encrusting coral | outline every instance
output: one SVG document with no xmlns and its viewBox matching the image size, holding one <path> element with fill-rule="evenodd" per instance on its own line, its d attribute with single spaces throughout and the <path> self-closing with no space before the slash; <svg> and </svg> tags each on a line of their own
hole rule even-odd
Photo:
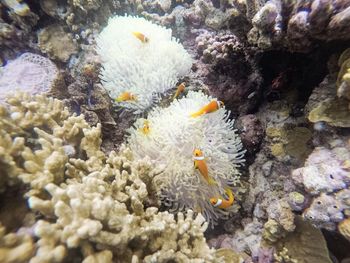
<svg viewBox="0 0 350 263">
<path fill-rule="evenodd" d="M 6 252 L 4 262 L 11 262 L 15 251 L 28 256 L 23 261 L 31 257 L 30 262 L 62 262 L 68 257 L 74 257 L 82 262 L 168 262 L 172 260 L 180 262 L 221 262 L 214 258 L 214 250 L 208 248 L 203 233 L 208 225 L 202 215 L 194 216 L 191 210 L 185 214 L 179 213 L 175 216 L 167 212 L 159 212 L 157 207 L 149 206 L 153 195 L 153 178 L 158 171 L 147 158 L 135 160 L 129 148 L 122 147 L 120 153 L 111 152 L 108 157 L 100 151 L 101 137 L 101 126 L 90 127 L 82 116 L 70 115 L 61 101 L 40 95 L 32 96 L 24 94 L 17 95 L 6 100 L 10 108 L 0 106 L 1 117 L 0 122 L 0 165 L 2 172 L 2 190 L 8 185 L 24 183 L 27 187 L 26 197 L 31 210 L 40 215 L 34 224 L 21 231 L 27 235 L 19 236 L 9 245 L 1 243 L 0 251 Z M 29 245 L 33 246 L 33 240 L 37 240 L 30 256 L 27 249 Z M 14 237 L 21 233 L 11 233 Z M 19 245 L 22 239 L 24 247 Z"/>
<path fill-rule="evenodd" d="M 175 100 L 168 108 L 156 108 L 149 113 L 147 120 L 140 118 L 130 130 L 130 136 L 127 143 L 137 158 L 150 157 L 158 167 L 162 167 L 163 172 L 155 178 L 158 194 L 161 198 L 164 205 L 170 207 L 170 211 L 181 211 L 189 208 L 197 212 L 201 212 L 212 225 L 216 224 L 219 218 L 223 218 L 233 211 L 237 211 L 236 204 L 227 209 L 215 207 L 209 202 L 210 198 L 222 195 L 227 187 L 234 189 L 234 194 L 238 194 L 239 188 L 239 172 L 237 168 L 244 162 L 244 151 L 239 137 L 233 127 L 234 121 L 229 119 L 229 112 L 221 108 L 215 112 L 194 118 L 189 116 L 214 99 L 199 92 L 189 91 L 187 96 L 179 100 Z M 208 169 L 209 175 L 217 184 L 212 185 L 195 169 L 193 161 L 194 149 L 200 149 L 203 153 Z M 146 121 L 149 127 L 149 131 L 146 135 L 142 130 Z"/>
<path fill-rule="evenodd" d="M 189 73 L 192 65 L 192 59 L 186 51 L 178 41 L 172 37 L 172 30 L 159 26 L 139 17 L 124 16 L 116 16 L 109 19 L 108 25 L 102 31 L 97 39 L 97 52 L 101 58 L 102 65 L 101 76 L 104 88 L 108 90 L 112 98 L 115 99 L 125 93 L 133 95 L 133 99 L 123 100 L 119 103 L 124 107 L 140 114 L 153 105 L 153 103 L 159 100 L 159 96 L 165 93 L 170 89 L 174 88 L 179 78 L 184 76 Z"/>
<path fill-rule="evenodd" d="M 38 35 L 38 45 L 42 52 L 47 54 L 51 59 L 55 59 L 63 62 L 67 62 L 72 55 L 78 53 L 78 47 L 76 41 L 73 40 L 72 34 L 65 32 L 64 28 L 58 24 L 54 24 L 49 26 L 42 29 Z"/>
<path fill-rule="evenodd" d="M 292 173 L 292 178 L 296 184 L 303 187 L 305 194 L 312 200 L 308 207 L 303 207 L 304 211 L 303 214 L 304 218 L 308 220 L 314 225 L 320 228 L 324 228 L 331 231 L 336 230 L 338 223 L 343 222 L 349 217 L 350 201 L 350 192 L 349 188 L 350 182 L 350 176 L 348 170 L 348 162 L 350 158 L 350 152 L 348 148 L 339 145 L 329 149 L 322 147 L 317 147 L 308 158 L 305 163 L 304 167 L 296 169 Z"/>
</svg>

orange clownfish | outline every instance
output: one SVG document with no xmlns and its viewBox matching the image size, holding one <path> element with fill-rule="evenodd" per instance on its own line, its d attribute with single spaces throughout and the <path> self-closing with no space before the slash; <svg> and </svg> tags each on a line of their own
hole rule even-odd
<svg viewBox="0 0 350 263">
<path fill-rule="evenodd" d="M 126 92 L 121 93 L 115 100 L 116 102 L 131 101 L 136 101 L 136 97 L 133 93 L 129 92 L 126 91 Z"/>
<path fill-rule="evenodd" d="M 210 185 L 215 184 L 216 184 L 216 181 L 210 177 L 208 173 L 208 169 L 206 163 L 205 158 L 201 150 L 199 149 L 195 149 L 193 153 L 194 155 L 193 157 L 194 161 L 194 165 L 195 169 L 198 169 L 201 174 Z"/>
<path fill-rule="evenodd" d="M 215 207 L 217 207 L 223 209 L 229 208 L 233 204 L 234 200 L 234 196 L 231 189 L 226 187 L 225 192 L 228 197 L 228 199 L 220 198 L 210 198 L 210 203 Z"/>
<path fill-rule="evenodd" d="M 143 125 L 141 129 L 140 127 L 140 131 L 145 135 L 148 135 L 150 131 L 149 121 L 148 120 L 144 120 L 144 124 Z"/>
<path fill-rule="evenodd" d="M 140 32 L 136 31 L 135 31 L 131 33 L 143 43 L 147 43 L 149 40 L 145 35 Z"/>
<path fill-rule="evenodd" d="M 221 101 L 213 100 L 212 101 L 203 107 L 198 111 L 189 115 L 192 117 L 197 117 L 202 115 L 205 114 L 209 113 L 214 112 L 223 107 L 224 105 L 225 104 Z"/>
<path fill-rule="evenodd" d="M 185 88 L 185 84 L 184 82 L 179 85 L 178 86 L 174 96 L 173 99 L 176 99 L 183 91 L 184 93 Z"/>
</svg>

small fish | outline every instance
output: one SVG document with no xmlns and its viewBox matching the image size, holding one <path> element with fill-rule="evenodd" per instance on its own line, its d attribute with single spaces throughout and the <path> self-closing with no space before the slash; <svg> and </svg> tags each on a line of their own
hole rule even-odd
<svg viewBox="0 0 350 263">
<path fill-rule="evenodd" d="M 178 86 L 174 96 L 173 99 L 174 101 L 183 91 L 184 93 L 185 88 L 185 84 L 184 82 L 179 85 Z"/>
<path fill-rule="evenodd" d="M 194 165 L 195 169 L 198 169 L 201 174 L 205 179 L 208 183 L 210 185 L 217 184 L 215 180 L 210 177 L 208 173 L 208 169 L 206 163 L 205 158 L 201 150 L 197 148 L 198 149 L 195 149 L 193 153 L 194 155 L 193 157 L 194 161 Z"/>
<path fill-rule="evenodd" d="M 117 102 L 130 101 L 134 101 L 136 100 L 136 96 L 133 93 L 129 92 L 126 92 L 128 91 L 122 93 L 114 100 Z"/>
<path fill-rule="evenodd" d="M 215 207 L 217 207 L 223 209 L 229 208 L 233 204 L 234 200 L 234 196 L 231 189 L 226 187 L 225 192 L 228 197 L 228 199 L 222 198 L 210 198 L 210 203 Z"/>
<path fill-rule="evenodd" d="M 145 35 L 140 32 L 136 31 L 135 31 L 131 33 L 143 43 L 147 43 L 149 40 Z"/>
<path fill-rule="evenodd" d="M 202 115 L 205 114 L 209 113 L 214 112 L 223 107 L 224 105 L 225 104 L 221 101 L 213 100 L 212 101 L 203 107 L 198 111 L 189 115 L 192 117 L 197 117 Z"/>
<path fill-rule="evenodd" d="M 148 135 L 150 131 L 149 121 L 148 120 L 144 120 L 144 122 L 142 128 L 140 128 L 140 130 L 144 135 Z"/>
</svg>

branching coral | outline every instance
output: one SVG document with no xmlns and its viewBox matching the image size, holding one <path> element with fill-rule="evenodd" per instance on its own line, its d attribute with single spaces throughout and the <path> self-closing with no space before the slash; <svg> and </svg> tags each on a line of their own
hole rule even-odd
<svg viewBox="0 0 350 263">
<path fill-rule="evenodd" d="M 102 68 L 101 77 L 103 81 L 103 86 L 109 91 L 112 98 L 115 99 L 124 92 L 132 93 L 136 98 L 134 101 L 125 101 L 121 103 L 125 108 L 133 110 L 136 113 L 141 113 L 151 106 L 154 102 L 158 100 L 158 96 L 175 87 L 177 80 L 187 74 L 191 68 L 192 62 L 189 55 L 178 41 L 171 36 L 172 31 L 152 23 L 142 18 L 126 16 L 125 17 L 117 16 L 110 19 L 108 25 L 100 34 L 97 40 L 97 51 L 101 58 L 102 62 Z M 135 31 L 141 38 L 145 37 L 144 41 L 135 36 Z"/>
<path fill-rule="evenodd" d="M 207 262 L 220 262 L 212 256 L 214 251 L 208 248 L 203 233 L 208 226 L 202 215 L 193 216 L 193 212 L 189 211 L 185 214 L 179 213 L 177 217 L 167 212 L 158 212 L 158 208 L 147 205 L 152 197 L 153 180 L 156 170 L 148 159 L 134 159 L 130 150 L 124 147 L 119 154 L 113 152 L 107 157 L 99 149 L 101 142 L 101 125 L 91 128 L 81 116 L 71 116 L 61 101 L 40 95 L 33 97 L 22 94 L 8 99 L 9 108 L 0 107 L 1 118 L 0 161 L 2 173 L 2 188 L 8 184 L 23 183 L 28 186 L 26 195 L 30 209 L 40 215 L 40 220 L 30 227 L 28 234 L 33 237 L 23 237 L 23 246 L 33 248 L 22 256 L 31 257 L 31 262 L 63 262 L 68 255 L 74 254 L 77 259 L 86 262 L 100 261 L 105 262 L 167 262 L 172 259 L 187 262 L 203 260 Z M 14 258 L 13 253 L 22 240 L 20 236 L 9 245 L 1 243 L 0 251 L 7 252 L 3 256 Z M 34 249 L 33 238 L 38 239 Z"/>
<path fill-rule="evenodd" d="M 179 211 L 189 208 L 202 213 L 211 224 L 215 224 L 219 218 L 225 217 L 231 211 L 213 207 L 208 200 L 223 193 L 224 187 L 238 186 L 239 171 L 237 169 L 244 161 L 241 141 L 233 128 L 233 120 L 229 120 L 229 112 L 223 109 L 197 118 L 190 118 L 191 114 L 210 102 L 212 98 L 201 93 L 189 92 L 187 96 L 180 100 L 176 100 L 167 108 L 157 108 L 150 112 L 147 120 L 149 124 L 150 132 L 146 135 L 141 131 L 145 120 L 139 119 L 130 130 L 130 136 L 128 142 L 132 150 L 138 158 L 150 157 L 159 167 L 163 167 L 163 172 L 156 177 L 158 193 L 163 199 L 163 204 L 170 207 L 172 211 Z M 218 185 L 211 185 L 195 170 L 193 162 L 193 152 L 195 148 L 199 148 L 203 151 L 208 168 L 210 177 L 217 181 Z M 234 206 L 230 209 L 234 211 L 238 208 Z"/>
<path fill-rule="evenodd" d="M 15 88 L 21 91 L 27 92 L 31 94 L 37 94 L 49 91 L 53 82 L 57 78 L 58 72 L 56 66 L 48 59 L 39 55 L 30 53 L 25 53 L 21 55 L 21 56 L 14 60 L 9 62 L 6 66 L 0 69 L 0 100 L 4 100 L 7 95 L 12 93 Z"/>
</svg>

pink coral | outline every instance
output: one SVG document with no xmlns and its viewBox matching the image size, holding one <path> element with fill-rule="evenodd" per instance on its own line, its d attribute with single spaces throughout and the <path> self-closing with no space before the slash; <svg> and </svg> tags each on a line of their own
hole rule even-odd
<svg viewBox="0 0 350 263">
<path fill-rule="evenodd" d="M 27 92 L 33 95 L 49 91 L 53 82 L 57 78 L 58 71 L 55 65 L 48 59 L 42 56 L 36 54 L 30 53 L 25 53 L 21 55 L 21 56 L 14 60 L 9 62 L 6 66 L 0 69 L 0 101 L 3 101 L 8 95 L 16 90 Z"/>
</svg>

